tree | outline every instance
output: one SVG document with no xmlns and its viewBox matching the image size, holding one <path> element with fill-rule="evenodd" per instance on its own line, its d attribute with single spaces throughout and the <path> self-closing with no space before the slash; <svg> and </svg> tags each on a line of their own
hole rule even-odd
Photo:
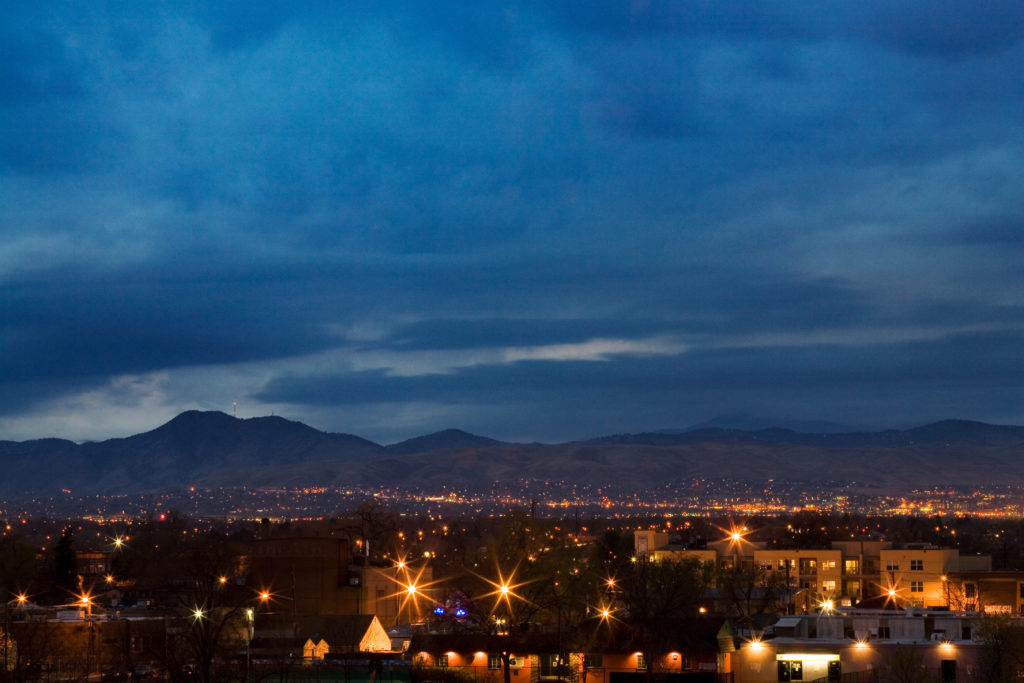
<svg viewBox="0 0 1024 683">
<path fill-rule="evenodd" d="M 921 648 L 911 645 L 897 645 L 893 651 L 886 656 L 884 669 L 880 678 L 885 683 L 935 683 L 936 676 L 925 668 Z"/>
<path fill-rule="evenodd" d="M 977 634 L 984 644 L 978 658 L 978 680 L 984 683 L 1006 683 L 1018 681 L 1024 671 L 1024 625 L 1006 615 L 994 614 L 981 614 L 977 622 Z"/>
<path fill-rule="evenodd" d="M 54 602 L 62 603 L 69 601 L 69 596 L 75 594 L 79 589 L 76 558 L 73 546 L 74 539 L 73 528 L 69 526 L 64 529 L 55 549 L 54 570 L 54 590 L 51 597 Z"/>
<path fill-rule="evenodd" d="M 735 566 L 715 569 L 716 583 L 730 617 L 734 619 L 737 625 L 750 629 L 758 628 L 765 615 L 776 614 L 788 591 L 788 579 L 785 574 L 769 570 L 755 564 L 745 564 L 741 563 Z"/>
<path fill-rule="evenodd" d="M 211 532 L 196 542 L 183 556 L 183 569 L 187 577 L 184 588 L 179 591 L 176 612 L 176 626 L 173 630 L 174 647 L 168 649 L 167 668 L 174 678 L 188 665 L 193 667 L 194 680 L 204 683 L 215 683 L 224 678 L 215 666 L 225 655 L 242 650 L 248 634 L 248 624 L 245 610 L 257 598 L 248 590 L 235 585 L 231 578 L 238 575 L 241 549 L 221 534 Z"/>
<path fill-rule="evenodd" d="M 649 679 L 653 674 L 654 664 L 662 654 L 669 652 L 674 644 L 671 639 L 673 629 L 667 628 L 668 624 L 695 620 L 708 582 L 708 572 L 697 559 L 678 561 L 651 561 L 640 559 L 632 564 L 618 583 L 621 587 L 619 598 L 624 614 L 619 618 L 629 629 L 638 648 L 647 663 L 647 675 Z"/>
</svg>

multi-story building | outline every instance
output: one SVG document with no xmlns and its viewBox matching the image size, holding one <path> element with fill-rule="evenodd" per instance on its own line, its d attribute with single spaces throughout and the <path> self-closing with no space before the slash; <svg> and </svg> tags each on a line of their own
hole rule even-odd
<svg viewBox="0 0 1024 683">
<path fill-rule="evenodd" d="M 901 606 L 965 608 L 979 602 L 967 596 L 977 591 L 978 581 L 961 581 L 954 586 L 949 582 L 950 575 L 961 576 L 963 572 L 991 572 L 991 556 L 961 555 L 957 549 L 941 548 L 924 543 L 902 544 L 880 541 L 845 541 L 832 543 L 830 548 L 768 549 L 765 544 L 734 537 L 705 544 L 699 548 L 690 548 L 674 541 L 668 533 L 643 530 L 635 533 L 636 556 L 651 560 L 696 558 L 703 562 L 725 567 L 742 564 L 784 575 L 788 602 L 795 612 L 812 611 L 828 600 L 836 607 L 860 604 L 892 602 Z M 1013 599 L 1002 595 L 995 600 L 995 583 L 988 589 L 994 600 L 985 604 L 1008 606 L 1009 611 L 1020 612 L 1024 603 L 1024 582 Z M 1002 582 L 1008 586 L 1012 581 L 1007 579 Z"/>
</svg>

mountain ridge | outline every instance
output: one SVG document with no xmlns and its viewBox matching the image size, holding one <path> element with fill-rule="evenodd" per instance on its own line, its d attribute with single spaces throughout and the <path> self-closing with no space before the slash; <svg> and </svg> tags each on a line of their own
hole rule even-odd
<svg viewBox="0 0 1024 683">
<path fill-rule="evenodd" d="M 681 433 L 652 432 L 614 435 L 554 444 L 507 443 L 451 428 L 385 446 L 352 434 L 322 432 L 303 423 L 275 416 L 240 419 L 218 411 L 186 411 L 156 428 L 133 436 L 80 444 L 53 438 L 21 442 L 0 441 L 0 460 L 8 476 L 0 483 L 0 494 L 9 497 L 67 489 L 85 493 L 135 492 L 193 485 L 212 486 L 267 485 L 284 482 L 305 485 L 483 486 L 492 482 L 528 478 L 578 481 L 582 484 L 609 485 L 641 491 L 656 483 L 701 478 L 819 480 L 876 482 L 880 485 L 1024 481 L 1024 427 L 949 419 L 905 430 L 810 435 L 779 427 L 754 431 L 705 427 Z"/>
</svg>

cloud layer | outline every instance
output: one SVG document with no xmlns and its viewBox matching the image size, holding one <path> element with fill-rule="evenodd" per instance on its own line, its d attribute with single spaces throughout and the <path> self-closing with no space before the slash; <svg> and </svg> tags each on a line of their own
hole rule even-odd
<svg viewBox="0 0 1024 683">
<path fill-rule="evenodd" d="M 453 425 L 498 437 L 542 440 L 680 426 L 739 411 L 882 426 L 953 417 L 1024 423 L 1024 83 L 1024 8 L 1017 2 L 867 2 L 841 6 L 778 2 L 564 2 L 546 3 L 296 3 L 294 7 L 199 3 L 105 3 L 4 6 L 0 28 L 0 438 L 102 438 L 150 428 L 186 408 L 238 409 L 240 416 L 278 412 L 323 428 L 389 441 Z"/>
</svg>

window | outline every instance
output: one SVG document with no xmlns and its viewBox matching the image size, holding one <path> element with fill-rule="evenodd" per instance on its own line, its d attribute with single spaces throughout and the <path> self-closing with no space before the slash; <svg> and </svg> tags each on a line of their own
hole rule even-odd
<svg viewBox="0 0 1024 683">
<path fill-rule="evenodd" d="M 823 580 L 821 583 L 822 591 L 828 593 L 834 593 L 836 589 L 836 580 Z"/>
<path fill-rule="evenodd" d="M 910 562 L 910 571 L 923 571 L 923 559 L 911 559 Z"/>
<path fill-rule="evenodd" d="M 890 628 L 887 624 L 886 626 L 878 626 L 878 639 L 891 639 L 891 633 Z"/>
<path fill-rule="evenodd" d="M 502 665 L 501 662 L 501 656 L 498 654 L 488 654 L 487 659 L 487 669 L 500 669 Z"/>
<path fill-rule="evenodd" d="M 822 570 L 835 570 L 837 566 L 837 562 L 834 560 L 826 560 L 821 562 L 821 566 Z"/>
<path fill-rule="evenodd" d="M 588 669 L 595 669 L 603 667 L 603 654 L 599 653 L 584 654 L 584 666 Z"/>
<path fill-rule="evenodd" d="M 646 670 L 647 667 L 645 658 L 643 654 L 637 654 L 636 658 L 637 664 L 637 670 Z"/>
<path fill-rule="evenodd" d="M 977 594 L 976 584 L 972 583 L 964 583 L 964 598 L 975 598 Z"/>
<path fill-rule="evenodd" d="M 910 589 L 912 593 L 919 593 L 923 592 L 923 581 L 910 581 Z"/>
<path fill-rule="evenodd" d="M 448 667 L 449 663 L 448 662 L 448 654 L 442 654 L 437 656 L 437 667 Z"/>
<path fill-rule="evenodd" d="M 972 635 L 971 631 L 971 627 L 968 625 L 964 625 L 961 629 L 961 638 L 964 640 L 971 640 Z"/>
<path fill-rule="evenodd" d="M 805 574 L 815 573 L 816 571 L 817 564 L 815 559 L 804 558 L 800 560 L 799 569 L 800 567 L 800 573 Z"/>
<path fill-rule="evenodd" d="M 886 561 L 886 571 L 899 571 L 899 564 L 898 560 L 891 559 Z"/>
<path fill-rule="evenodd" d="M 844 565 L 844 572 L 847 574 L 854 574 L 854 575 L 859 573 L 859 560 L 845 560 Z"/>
</svg>

